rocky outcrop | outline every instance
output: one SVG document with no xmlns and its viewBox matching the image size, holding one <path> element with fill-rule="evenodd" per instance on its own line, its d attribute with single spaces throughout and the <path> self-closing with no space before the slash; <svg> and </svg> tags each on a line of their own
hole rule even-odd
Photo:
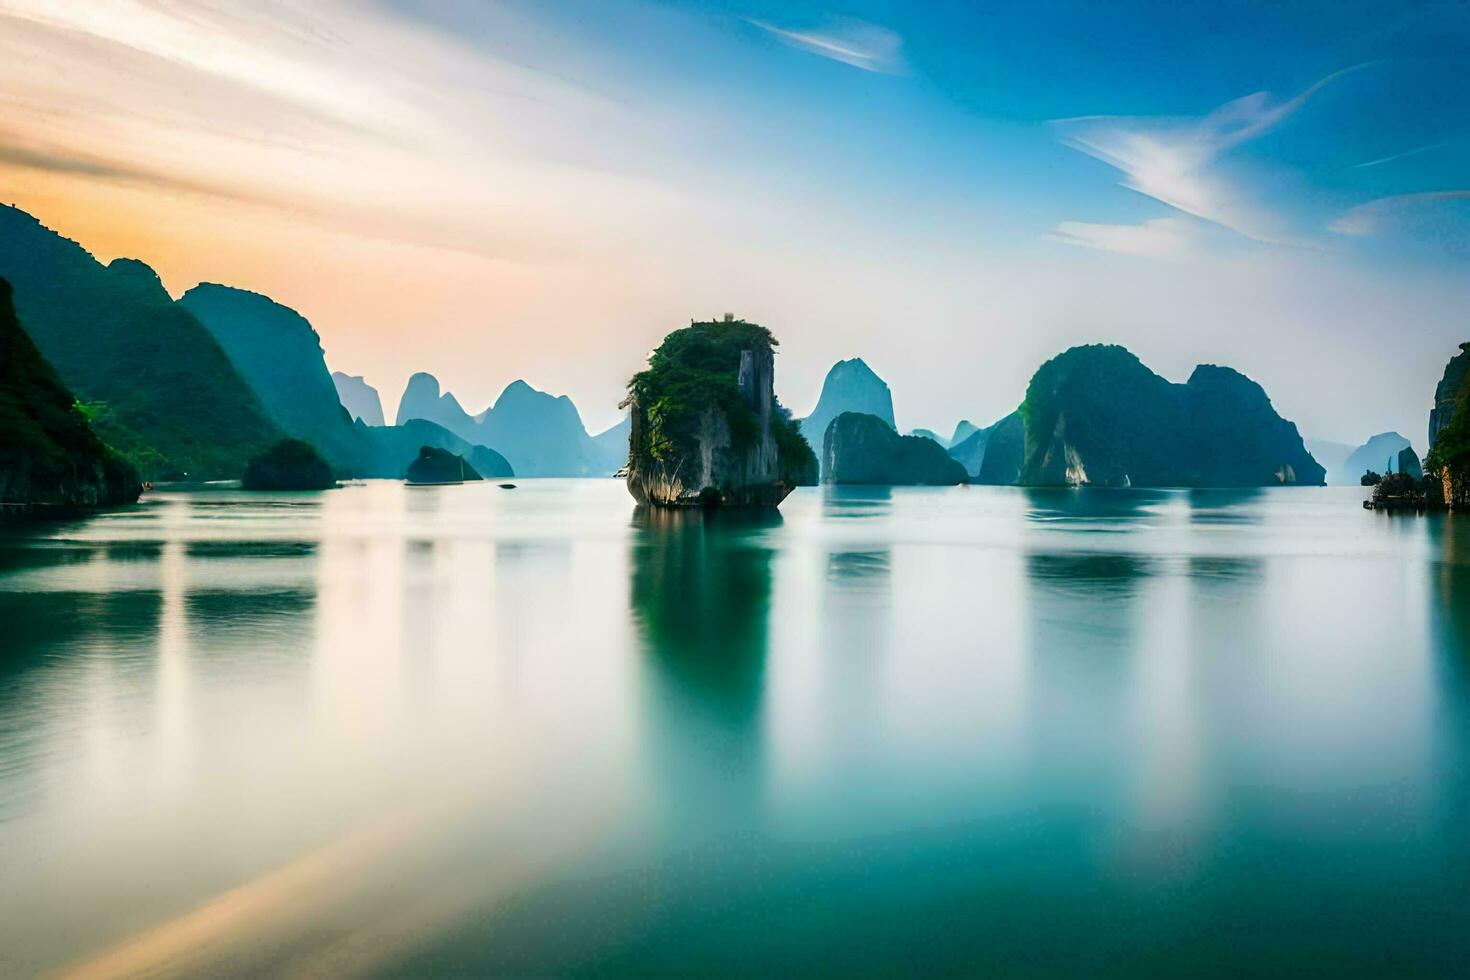
<svg viewBox="0 0 1470 980">
<path fill-rule="evenodd" d="M 364 376 L 353 376 L 340 372 L 332 372 L 331 377 L 341 404 L 354 421 L 360 421 L 369 426 L 384 426 L 385 420 L 378 391 L 366 382 Z"/>
<path fill-rule="evenodd" d="M 301 440 L 287 439 L 276 443 L 264 453 L 249 462 L 242 477 L 242 487 L 247 490 L 260 491 L 308 491 L 328 489 L 336 487 L 336 481 L 331 467 L 311 445 Z"/>
<path fill-rule="evenodd" d="M 820 454 L 827 429 L 833 419 L 845 412 L 869 414 L 880 419 L 891 428 L 896 428 L 891 393 L 886 383 L 859 357 L 837 362 L 826 375 L 816 407 L 808 417 L 801 422 L 801 429 L 814 451 Z"/>
<path fill-rule="evenodd" d="M 462 457 L 444 450 L 429 446 L 422 446 L 418 456 L 408 468 L 406 475 L 407 482 L 414 484 L 450 484 L 468 481 L 479 481 L 483 477 Z"/>
<path fill-rule="evenodd" d="M 1449 361 L 1434 394 L 1434 400 L 1429 417 L 1428 434 L 1430 449 L 1434 448 L 1440 433 L 1452 423 L 1457 407 L 1465 396 L 1467 387 L 1470 387 L 1470 343 L 1460 344 L 1460 352 Z"/>
<path fill-rule="evenodd" d="M 1228 368 L 1201 364 L 1184 385 L 1173 384 L 1152 372 L 1124 347 L 1094 345 L 1071 349 L 1043 365 L 1031 381 L 1021 412 L 1025 430 L 1024 453 L 1018 482 L 1029 485 L 1237 487 L 1292 484 L 1323 485 L 1324 470 L 1306 451 L 1296 426 L 1278 416 L 1260 385 Z"/>
<path fill-rule="evenodd" d="M 0 519 L 12 516 L 43 516 L 49 511 L 124 504 L 137 500 L 141 489 L 137 471 L 100 442 L 74 399 L 16 319 L 9 282 L 0 278 Z"/>
<path fill-rule="evenodd" d="M 967 482 L 967 474 L 963 466 L 953 458 L 934 440 L 924 437 L 899 435 L 886 422 L 872 415 L 848 412 L 838 415 L 828 427 L 824 440 L 822 482 L 836 484 L 920 485 L 954 485 Z"/>
<path fill-rule="evenodd" d="M 797 485 L 815 482 L 817 464 L 808 444 L 774 395 L 774 339 L 764 327 L 728 317 L 724 320 L 696 323 L 670 334 L 650 357 L 648 368 L 630 380 L 628 401 L 631 423 L 627 486 L 638 503 L 659 506 L 713 505 L 736 506 L 775 506 Z"/>
</svg>

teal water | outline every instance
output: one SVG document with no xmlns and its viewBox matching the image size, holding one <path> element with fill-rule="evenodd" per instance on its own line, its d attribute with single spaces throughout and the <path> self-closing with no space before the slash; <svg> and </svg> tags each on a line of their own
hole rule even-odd
<svg viewBox="0 0 1470 980">
<path fill-rule="evenodd" d="M 612 480 L 418 488 L 378 482 L 315 495 L 155 492 L 137 509 L 0 538 L 0 975 L 69 967 L 91 975 L 168 974 L 958 973 L 996 975 L 1448 975 L 1465 969 L 1470 932 L 1470 519 L 1389 517 L 1361 510 L 1357 488 L 1254 491 L 1026 491 L 1007 488 L 801 490 L 768 517 L 639 514 Z"/>
</svg>

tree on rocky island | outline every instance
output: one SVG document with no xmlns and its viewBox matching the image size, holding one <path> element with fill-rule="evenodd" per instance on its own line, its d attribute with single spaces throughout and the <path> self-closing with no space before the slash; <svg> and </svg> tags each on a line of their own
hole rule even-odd
<svg viewBox="0 0 1470 980">
<path fill-rule="evenodd" d="M 774 338 L 765 327 L 726 315 L 723 320 L 698 322 L 669 334 L 649 358 L 648 367 L 629 380 L 627 406 L 630 410 L 628 486 L 638 503 L 665 506 L 700 505 L 775 506 L 796 486 L 817 483 L 817 460 L 798 425 L 774 395 Z"/>
</svg>

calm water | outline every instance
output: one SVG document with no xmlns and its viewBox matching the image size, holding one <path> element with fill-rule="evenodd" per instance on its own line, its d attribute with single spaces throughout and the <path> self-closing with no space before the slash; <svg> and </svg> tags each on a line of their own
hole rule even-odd
<svg viewBox="0 0 1470 980">
<path fill-rule="evenodd" d="M 798 492 L 771 518 L 636 514 L 622 485 L 609 479 L 415 489 L 379 482 L 318 495 L 154 492 L 139 509 L 0 539 L 0 974 L 70 966 L 99 976 L 145 971 L 318 974 L 730 972 L 1240 973 L 1255 969 L 1334 975 L 1462 971 L 1470 950 L 1470 519 L 1389 518 L 1360 510 L 1358 489 L 1203 492 L 872 489 Z"/>
</svg>

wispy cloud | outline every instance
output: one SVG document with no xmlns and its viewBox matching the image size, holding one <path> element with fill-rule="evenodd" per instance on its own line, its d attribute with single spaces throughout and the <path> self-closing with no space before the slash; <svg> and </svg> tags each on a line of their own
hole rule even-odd
<svg viewBox="0 0 1470 980">
<path fill-rule="evenodd" d="M 1401 194 L 1376 199 L 1351 209 L 1328 224 L 1327 229 L 1336 234 L 1361 237 L 1374 235 L 1381 231 L 1390 217 L 1396 214 L 1422 205 L 1461 200 L 1470 200 L 1470 189 Z"/>
<path fill-rule="evenodd" d="M 1420 147 L 1355 165 L 1354 169 L 1369 168 L 1415 156 L 1421 154 L 1446 147 L 1451 144 L 1447 141 Z"/>
<path fill-rule="evenodd" d="M 903 72 L 902 40 L 896 33 L 864 21 L 846 18 L 832 21 L 820 27 L 807 30 L 791 30 L 758 20 L 749 20 L 751 24 L 769 33 L 785 44 L 866 71 L 888 74 L 897 74 Z"/>
<path fill-rule="evenodd" d="M 1063 243 L 1110 252 L 1156 258 L 1180 258 L 1195 250 L 1199 239 L 1195 220 L 1183 217 L 1165 217 L 1151 220 L 1137 225 L 1092 223 L 1069 221 L 1060 223 L 1050 237 Z"/>
<path fill-rule="evenodd" d="M 1124 174 L 1122 185 L 1188 214 L 1261 242 L 1279 244 L 1291 242 L 1284 221 L 1224 174 L 1216 164 L 1232 150 L 1267 133 L 1297 111 L 1324 86 L 1367 65 L 1355 65 L 1325 77 L 1290 99 L 1276 101 L 1264 90 L 1229 102 L 1200 118 L 1176 118 L 1093 116 L 1056 120 L 1053 124 L 1066 132 L 1062 142 L 1112 166 Z"/>
</svg>

